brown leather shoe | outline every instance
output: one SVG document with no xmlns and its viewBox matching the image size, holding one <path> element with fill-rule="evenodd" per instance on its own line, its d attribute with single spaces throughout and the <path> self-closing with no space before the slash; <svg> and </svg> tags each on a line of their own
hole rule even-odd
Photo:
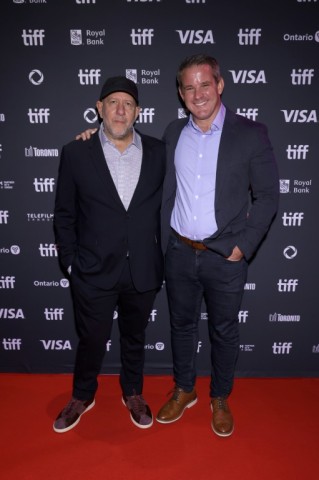
<svg viewBox="0 0 319 480">
<path fill-rule="evenodd" d="M 197 395 L 195 389 L 188 393 L 184 391 L 178 387 L 174 387 L 173 394 L 169 401 L 161 408 L 157 415 L 156 420 L 160 423 L 171 423 L 178 420 L 183 414 L 185 409 L 191 407 L 197 403 Z"/>
<path fill-rule="evenodd" d="M 211 425 L 214 432 L 219 436 L 225 437 L 229 436 L 233 433 L 234 429 L 234 424 L 233 417 L 227 402 L 227 399 L 223 397 L 215 397 L 217 398 L 212 398 L 211 403 L 211 409 L 213 413 L 212 421 Z"/>
</svg>

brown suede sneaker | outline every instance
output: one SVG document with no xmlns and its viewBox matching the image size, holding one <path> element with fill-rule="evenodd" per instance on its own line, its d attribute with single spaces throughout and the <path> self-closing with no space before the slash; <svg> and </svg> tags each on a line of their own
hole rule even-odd
<svg viewBox="0 0 319 480">
<path fill-rule="evenodd" d="M 234 424 L 233 417 L 227 402 L 227 398 L 222 397 L 211 398 L 211 408 L 213 415 L 211 425 L 214 432 L 219 436 L 225 437 L 229 436 L 233 433 L 234 429 Z"/>
<path fill-rule="evenodd" d="M 156 420 L 160 423 L 171 423 L 178 420 L 183 414 L 185 409 L 191 407 L 197 403 L 197 395 L 195 389 L 188 393 L 184 391 L 180 388 L 176 386 L 173 391 L 173 394 L 169 401 L 161 408 L 157 415 Z"/>
</svg>

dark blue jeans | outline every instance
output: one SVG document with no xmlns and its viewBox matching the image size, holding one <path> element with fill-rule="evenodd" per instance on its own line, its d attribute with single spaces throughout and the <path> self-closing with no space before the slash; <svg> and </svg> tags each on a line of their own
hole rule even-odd
<svg viewBox="0 0 319 480">
<path fill-rule="evenodd" d="M 198 341 L 198 322 L 200 318 L 202 300 L 205 299 L 208 316 L 208 330 L 211 346 L 211 380 L 210 393 L 212 397 L 229 395 L 233 386 L 235 368 L 239 349 L 239 332 L 238 317 L 247 275 L 247 262 L 243 259 L 238 262 L 229 261 L 220 255 L 209 250 L 196 250 L 182 242 L 172 233 L 166 256 L 166 281 L 171 323 L 171 333 L 174 379 L 176 385 L 188 392 L 193 389 L 196 379 L 196 360 Z"/>
</svg>

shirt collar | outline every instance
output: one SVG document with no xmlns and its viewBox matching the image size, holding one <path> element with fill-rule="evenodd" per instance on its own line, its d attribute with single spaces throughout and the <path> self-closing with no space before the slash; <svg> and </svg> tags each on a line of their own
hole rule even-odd
<svg viewBox="0 0 319 480">
<path fill-rule="evenodd" d="M 104 127 L 103 122 L 102 122 L 99 129 L 99 137 L 101 142 L 102 148 L 107 144 L 112 145 L 114 145 L 113 144 L 104 133 Z M 142 150 L 142 143 L 140 135 L 139 135 L 133 127 L 133 136 L 132 143 L 130 144 L 128 148 L 133 145 L 140 150 Z"/>
<path fill-rule="evenodd" d="M 226 108 L 225 107 L 222 103 L 217 114 L 215 118 L 212 123 L 210 129 L 204 134 L 210 134 L 216 131 L 220 131 L 222 130 L 226 112 Z M 195 122 L 194 122 L 192 114 L 190 114 L 188 125 L 189 126 L 193 128 L 203 134 L 203 133 Z"/>
</svg>

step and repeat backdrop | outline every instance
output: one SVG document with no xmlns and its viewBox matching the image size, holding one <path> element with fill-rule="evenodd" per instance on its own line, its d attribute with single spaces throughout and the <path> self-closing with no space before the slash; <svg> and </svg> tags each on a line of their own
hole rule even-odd
<svg viewBox="0 0 319 480">
<path fill-rule="evenodd" d="M 203 52 L 213 55 L 219 60 L 225 82 L 224 103 L 239 114 L 267 124 L 280 170 L 280 207 L 270 231 L 251 265 L 239 316 L 241 343 L 236 375 L 264 377 L 317 376 L 319 372 L 319 307 L 316 275 L 318 271 L 318 243 L 319 81 L 319 0 L 223 0 L 26 0 L 2 0 L 0 8 L 1 21 L 0 176 L 0 372 L 72 372 L 77 342 L 69 283 L 60 270 L 53 232 L 53 209 L 59 159 L 62 146 L 84 130 L 99 125 L 95 105 L 103 82 L 110 75 L 126 75 L 138 84 L 142 109 L 136 125 L 140 131 L 160 138 L 168 122 L 186 114 L 177 96 L 176 73 L 179 64 L 187 55 Z M 156 300 L 147 331 L 145 372 L 153 374 L 170 374 L 172 370 L 168 310 L 164 285 Z M 209 374 L 210 348 L 207 329 L 207 315 L 204 302 L 199 322 L 198 371 L 200 375 Z M 106 345 L 102 373 L 119 373 L 119 350 L 117 316 L 115 311 L 112 337 Z"/>
</svg>

